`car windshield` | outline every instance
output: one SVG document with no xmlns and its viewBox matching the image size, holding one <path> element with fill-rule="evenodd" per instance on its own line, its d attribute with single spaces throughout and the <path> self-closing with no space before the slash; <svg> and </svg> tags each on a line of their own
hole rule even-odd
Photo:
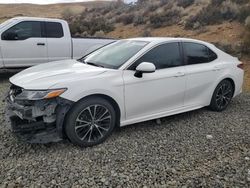
<svg viewBox="0 0 250 188">
<path fill-rule="evenodd" d="M 86 57 L 80 60 L 87 64 L 108 68 L 117 69 L 137 53 L 144 47 L 148 44 L 148 42 L 142 41 L 125 40 L 121 40 L 104 47 L 90 54 Z"/>
</svg>

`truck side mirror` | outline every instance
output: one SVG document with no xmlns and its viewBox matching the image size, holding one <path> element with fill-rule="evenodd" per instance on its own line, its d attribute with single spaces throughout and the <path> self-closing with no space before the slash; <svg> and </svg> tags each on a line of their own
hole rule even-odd
<svg viewBox="0 0 250 188">
<path fill-rule="evenodd" d="M 6 32 L 8 33 L 4 33 L 2 36 L 2 40 L 18 40 L 18 35 L 14 32 Z"/>
</svg>

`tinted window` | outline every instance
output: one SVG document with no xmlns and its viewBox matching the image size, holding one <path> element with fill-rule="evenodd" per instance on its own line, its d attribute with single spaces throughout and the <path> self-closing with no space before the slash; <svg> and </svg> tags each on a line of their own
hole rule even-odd
<svg viewBox="0 0 250 188">
<path fill-rule="evenodd" d="M 179 44 L 177 43 L 167 43 L 169 44 L 164 44 L 157 47 L 156 47 L 147 53 L 134 63 L 129 69 L 131 70 L 135 70 L 138 65 L 143 62 L 149 62 L 154 63 L 154 64 L 156 67 L 156 69 L 161 69 L 179 66 L 182 65 L 182 61 L 179 48 Z"/>
<path fill-rule="evenodd" d="M 2 34 L 2 38 L 3 40 L 7 40 L 11 37 L 13 41 L 13 34 L 16 41 L 17 40 L 24 40 L 30 38 L 38 38 L 42 37 L 41 30 L 41 22 L 29 21 L 24 21 L 26 22 L 21 22 L 12 27 L 6 31 Z"/>
<path fill-rule="evenodd" d="M 217 55 L 208 48 L 205 46 L 201 44 L 185 42 L 183 45 L 185 51 L 187 64 L 195 64 L 206 63 L 215 60 L 217 57 Z"/>
<path fill-rule="evenodd" d="M 217 59 L 217 55 L 211 50 L 208 48 L 208 51 L 209 61 L 215 61 L 213 60 Z"/>
<path fill-rule="evenodd" d="M 53 22 L 47 22 L 45 23 L 46 33 L 46 37 L 49 38 L 60 38 L 64 36 L 63 31 L 63 29 L 61 23 Z"/>
</svg>

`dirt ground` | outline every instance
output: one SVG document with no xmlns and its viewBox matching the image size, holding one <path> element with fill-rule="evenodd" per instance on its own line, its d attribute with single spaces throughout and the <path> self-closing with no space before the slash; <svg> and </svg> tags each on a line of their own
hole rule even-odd
<svg viewBox="0 0 250 188">
<path fill-rule="evenodd" d="M 153 120 L 132 125 L 116 130 L 107 141 L 95 147 L 82 149 L 74 146 L 67 141 L 45 145 L 39 144 L 28 144 L 16 139 L 10 129 L 10 125 L 4 118 L 5 103 L 3 101 L 5 94 L 9 87 L 8 78 L 12 75 L 0 75 L 0 182 L 0 187 L 8 188 L 19 187 L 101 187 L 187 187 L 250 187 L 250 108 L 250 94 L 244 93 L 234 99 L 226 111 L 220 113 L 211 111 L 206 108 L 161 119 L 160 125 Z"/>
</svg>

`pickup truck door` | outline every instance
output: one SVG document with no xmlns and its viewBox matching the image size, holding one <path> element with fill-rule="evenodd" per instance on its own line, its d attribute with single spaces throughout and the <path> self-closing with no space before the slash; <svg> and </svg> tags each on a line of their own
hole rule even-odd
<svg viewBox="0 0 250 188">
<path fill-rule="evenodd" d="M 47 52 L 47 43 L 46 38 L 42 38 L 42 22 L 36 21 L 22 21 L 4 31 L 1 35 L 1 40 L 0 44 L 4 65 L 6 67 L 25 67 L 32 66 L 37 64 L 44 63 L 48 61 Z"/>
<path fill-rule="evenodd" d="M 68 26 L 59 22 L 45 22 L 45 35 L 47 39 L 48 45 L 48 61 L 56 61 L 66 59 L 70 59 L 72 56 L 72 42 L 70 32 Z"/>
</svg>

